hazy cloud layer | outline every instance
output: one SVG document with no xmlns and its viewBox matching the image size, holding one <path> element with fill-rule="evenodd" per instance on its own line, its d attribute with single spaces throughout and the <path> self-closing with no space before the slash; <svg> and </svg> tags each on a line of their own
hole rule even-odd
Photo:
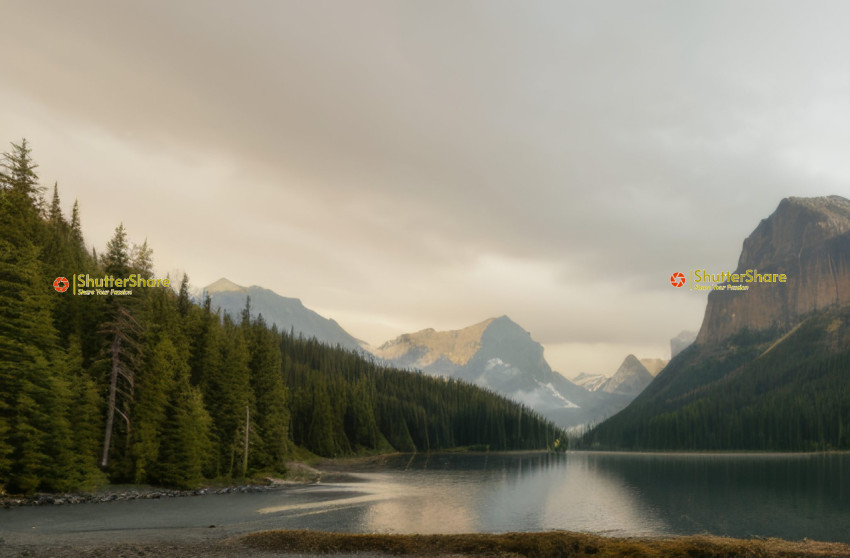
<svg viewBox="0 0 850 558">
<path fill-rule="evenodd" d="M 353 334 L 376 344 L 410 329 L 459 327 L 507 313 L 547 346 L 554 369 L 611 373 L 627 352 L 666 357 L 669 337 L 700 324 L 705 297 L 669 287 L 669 273 L 696 267 L 722 270 L 734 268 L 743 238 L 788 195 L 847 194 L 850 144 L 850 38 L 846 32 L 850 6 L 841 2 L 423 2 L 202 2 L 123 3 L 15 2 L 4 8 L 0 125 L 6 140 L 31 139 L 45 185 L 59 179 L 66 206 L 79 197 L 88 239 L 101 247 L 121 219 L 137 242 L 148 236 L 161 269 L 184 268 L 199 287 L 224 275 L 241 284 L 260 284 L 334 317 Z"/>
</svg>

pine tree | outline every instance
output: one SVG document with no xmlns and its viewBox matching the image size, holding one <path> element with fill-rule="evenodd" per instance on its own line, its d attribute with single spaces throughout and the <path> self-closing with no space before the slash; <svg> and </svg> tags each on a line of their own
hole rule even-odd
<svg viewBox="0 0 850 558">
<path fill-rule="evenodd" d="M 32 160 L 27 142 L 24 138 L 19 145 L 12 143 L 13 151 L 4 153 L 0 165 L 3 171 L 0 175 L 0 191 L 10 204 L 6 208 L 10 217 L 16 221 L 17 233 L 26 236 L 28 240 L 35 242 L 39 240 L 42 229 L 40 215 L 43 202 L 42 195 L 42 189 L 38 182 L 38 176 L 35 172 L 37 165 Z"/>
<path fill-rule="evenodd" d="M 282 469 L 289 444 L 289 411 L 286 406 L 288 395 L 281 372 L 281 358 L 279 337 L 276 330 L 270 330 L 260 315 L 256 321 L 248 326 L 251 381 L 254 399 L 256 403 L 254 424 L 258 442 L 251 455 L 251 462 L 258 468 Z"/>
<path fill-rule="evenodd" d="M 35 208 L 40 208 L 42 203 L 41 193 L 42 189 L 38 183 L 38 176 L 34 170 L 39 166 L 34 163 L 30 155 L 31 150 L 25 137 L 20 144 L 11 143 L 12 150 L 3 154 L 3 161 L 0 166 L 4 170 L 0 175 L 0 185 L 4 189 L 27 198 Z"/>
<path fill-rule="evenodd" d="M 54 184 L 53 195 L 51 204 L 48 215 L 48 222 L 54 225 L 64 223 L 64 218 L 62 214 L 60 200 L 58 192 L 58 182 Z"/>
<path fill-rule="evenodd" d="M 39 403 L 48 418 L 49 430 L 46 435 L 46 453 L 49 458 L 45 464 L 40 485 L 47 490 L 65 492 L 72 490 L 78 485 L 75 463 L 75 454 L 76 450 L 74 446 L 71 411 L 73 402 L 71 378 L 67 368 L 68 363 L 65 355 L 57 356 L 52 361 L 49 389 L 50 396 Z"/>
<path fill-rule="evenodd" d="M 135 273 L 141 274 L 144 278 L 149 278 L 153 276 L 153 250 L 148 246 L 147 239 L 140 245 L 134 244 L 130 256 L 130 266 Z"/>
<path fill-rule="evenodd" d="M 251 396 L 249 366 L 249 355 L 241 328 L 232 322 L 229 316 L 225 316 L 220 333 L 212 344 L 218 345 L 219 351 L 212 362 L 207 363 L 201 385 L 205 404 L 213 418 L 213 433 L 219 447 L 218 474 L 228 477 L 243 476 L 245 471 L 241 470 L 241 463 L 245 424 L 245 408 L 250 404 Z"/>
<path fill-rule="evenodd" d="M 74 249 L 84 253 L 85 250 L 84 241 L 81 228 L 78 200 L 75 199 L 72 211 L 70 226 L 71 240 Z"/>
<path fill-rule="evenodd" d="M 5 430 L 4 439 L 0 440 L 0 462 L 6 462 L 5 470 L 0 470 L 0 483 L 20 492 L 31 492 L 38 488 L 46 471 L 51 431 L 57 423 L 48 413 L 60 411 L 54 392 L 54 371 L 51 360 L 57 356 L 56 335 L 51 316 L 52 301 L 38 257 L 38 249 L 21 230 L 21 222 L 28 217 L 16 211 L 12 200 L 4 194 L 0 199 L 0 430 Z"/>
<path fill-rule="evenodd" d="M 83 367 L 83 359 L 81 351 L 81 341 L 76 337 L 71 337 L 66 359 L 71 386 L 71 402 L 67 410 L 67 418 L 73 425 L 72 437 L 75 454 L 73 458 L 74 474 L 73 487 L 77 489 L 91 490 L 103 484 L 105 477 L 98 466 L 103 428 L 102 407 L 102 399 L 98 391 L 96 382 Z"/>
<path fill-rule="evenodd" d="M 163 431 L 169 398 L 173 388 L 175 370 L 184 365 L 170 340 L 162 339 L 149 350 L 144 364 L 136 376 L 136 385 L 132 416 L 135 427 L 133 431 L 133 441 L 131 449 L 136 484 L 159 479 L 160 438 Z"/>
<path fill-rule="evenodd" d="M 199 389 L 189 384 L 188 370 L 185 366 L 176 373 L 166 415 L 160 459 L 160 483 L 191 489 L 203 480 L 205 472 L 214 456 L 211 438 L 212 419 L 204 406 L 203 399 Z"/>
<path fill-rule="evenodd" d="M 184 273 L 182 277 L 178 298 L 178 311 L 181 317 L 186 318 L 191 305 L 189 294 L 189 280 L 187 274 Z"/>
<path fill-rule="evenodd" d="M 122 222 L 116 229 L 112 238 L 107 245 L 107 252 L 102 258 L 102 263 L 106 273 L 115 277 L 123 277 L 128 275 L 130 264 L 130 259 L 126 232 Z"/>
</svg>

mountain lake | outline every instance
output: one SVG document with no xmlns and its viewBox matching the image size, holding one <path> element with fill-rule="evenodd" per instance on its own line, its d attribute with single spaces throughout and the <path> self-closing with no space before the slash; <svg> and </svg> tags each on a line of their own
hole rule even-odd
<svg viewBox="0 0 850 558">
<path fill-rule="evenodd" d="M 448 533 L 566 530 L 614 536 L 655 536 L 710 534 L 742 538 L 774 537 L 850 543 L 850 454 L 708 454 L 572 452 L 568 453 L 456 454 L 392 456 L 379 468 L 360 468 L 340 476 L 344 481 L 290 486 L 266 492 L 0 509 L 0 538 L 11 544 L 64 544 L 173 539 L 200 540 L 269 529 L 310 529 L 330 531 L 376 533 Z"/>
</svg>

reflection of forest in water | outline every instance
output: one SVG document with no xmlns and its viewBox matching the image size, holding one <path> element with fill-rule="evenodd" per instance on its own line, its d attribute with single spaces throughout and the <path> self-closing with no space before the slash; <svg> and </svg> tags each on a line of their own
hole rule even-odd
<svg viewBox="0 0 850 558">
<path fill-rule="evenodd" d="M 792 539 L 807 538 L 848 542 L 850 537 L 847 527 L 850 523 L 850 454 L 766 454 L 758 455 L 736 454 L 719 455 L 701 454 L 609 454 L 593 453 L 569 457 L 585 460 L 589 469 L 599 474 L 614 476 L 624 481 L 643 502 L 661 516 L 673 532 L 684 533 L 706 532 L 740 537 L 759 536 L 774 536 Z"/>
<path fill-rule="evenodd" d="M 464 495 L 462 505 L 474 520 L 465 523 L 483 531 L 553 529 L 584 530 L 614 534 L 682 534 L 705 533 L 743 537 L 759 536 L 795 539 L 806 538 L 850 542 L 850 534 L 845 527 L 850 524 L 850 454 L 678 454 L 578 453 L 564 455 L 543 453 L 515 454 L 478 454 L 397 456 L 387 461 L 387 469 L 407 472 L 398 479 L 428 486 L 432 504 Z"/>
</svg>

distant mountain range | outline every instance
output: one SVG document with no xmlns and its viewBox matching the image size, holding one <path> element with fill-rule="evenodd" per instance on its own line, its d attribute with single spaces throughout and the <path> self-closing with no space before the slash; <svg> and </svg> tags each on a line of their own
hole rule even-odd
<svg viewBox="0 0 850 558">
<path fill-rule="evenodd" d="M 633 355 L 629 354 L 625 359 L 614 375 L 603 383 L 598 389 L 605 393 L 625 395 L 634 398 L 644 390 L 652 381 L 653 377 L 643 364 Z"/>
<path fill-rule="evenodd" d="M 658 358 L 648 358 L 638 359 L 633 355 L 628 355 L 616 372 L 611 377 L 601 374 L 590 374 L 582 372 L 571 379 L 572 382 L 590 391 L 601 391 L 609 393 L 622 392 L 624 386 L 630 385 L 639 387 L 626 390 L 634 397 L 666 366 L 669 361 Z"/>
<path fill-rule="evenodd" d="M 784 198 L 772 215 L 762 221 L 745 241 L 735 273 L 784 274 L 787 282 L 739 282 L 746 290 L 714 290 L 709 294 L 703 322 L 695 343 L 677 354 L 656 378 L 627 408 L 587 434 L 582 443 L 590 448 L 690 450 L 744 449 L 749 450 L 805 450 L 850 449 L 850 252 L 850 200 L 836 196 L 813 198 Z"/>
<path fill-rule="evenodd" d="M 386 364 L 404 369 L 419 370 L 431 375 L 455 378 L 481 386 L 525 404 L 562 427 L 575 427 L 600 421 L 626 406 L 652 377 L 641 363 L 631 356 L 611 379 L 605 378 L 607 389 L 593 390 L 574 384 L 550 368 L 543 355 L 543 347 L 531 338 L 530 334 L 506 316 L 490 319 L 460 330 L 439 332 L 432 329 L 402 335 L 370 351 Z M 241 314 L 249 297 L 252 316 L 262 315 L 266 322 L 274 324 L 281 330 L 364 353 L 371 348 L 356 339 L 335 322 L 303 306 L 300 300 L 283 296 L 258 286 L 244 287 L 223 278 L 205 288 L 213 308 L 237 317 Z M 652 365 L 657 367 L 660 363 L 653 360 Z"/>
<path fill-rule="evenodd" d="M 276 325 L 279 330 L 362 353 L 370 353 L 386 365 L 413 371 L 420 370 L 429 375 L 454 378 L 488 389 L 524 404 L 559 426 L 567 428 L 598 422 L 626 406 L 637 393 L 620 390 L 593 392 L 574 384 L 550 368 L 543 355 L 543 347 L 532 339 L 530 334 L 506 316 L 490 319 L 460 330 L 439 332 L 432 329 L 402 335 L 374 349 L 349 334 L 335 321 L 324 317 L 304 306 L 299 299 L 286 297 L 259 286 L 243 287 L 225 278 L 221 278 L 203 289 L 210 298 L 212 308 L 239 319 L 249 299 L 252 318 L 261 315 L 267 323 Z M 622 385 L 632 385 L 625 378 Z"/>
<path fill-rule="evenodd" d="M 276 325 L 280 331 L 293 332 L 306 338 L 314 338 L 333 347 L 337 345 L 350 350 L 362 350 L 365 344 L 353 337 L 332 319 L 328 319 L 305 307 L 299 299 L 284 297 L 270 290 L 258 286 L 244 287 L 222 278 L 208 286 L 204 289 L 211 299 L 211 308 L 219 309 L 235 318 L 240 316 L 246 305 L 246 301 L 250 296 L 251 314 L 255 317 L 261 313 L 267 323 Z"/>
<path fill-rule="evenodd" d="M 374 350 L 375 354 L 394 366 L 420 370 L 431 375 L 460 379 L 494 391 L 531 407 L 560 426 L 571 427 L 600 420 L 624 406 L 629 400 L 621 394 L 594 393 L 574 384 L 550 368 L 543 355 L 543 347 L 531 338 L 530 334 L 506 316 L 485 321 L 463 329 L 451 331 L 437 331 L 430 329 L 402 335 Z"/>
</svg>

